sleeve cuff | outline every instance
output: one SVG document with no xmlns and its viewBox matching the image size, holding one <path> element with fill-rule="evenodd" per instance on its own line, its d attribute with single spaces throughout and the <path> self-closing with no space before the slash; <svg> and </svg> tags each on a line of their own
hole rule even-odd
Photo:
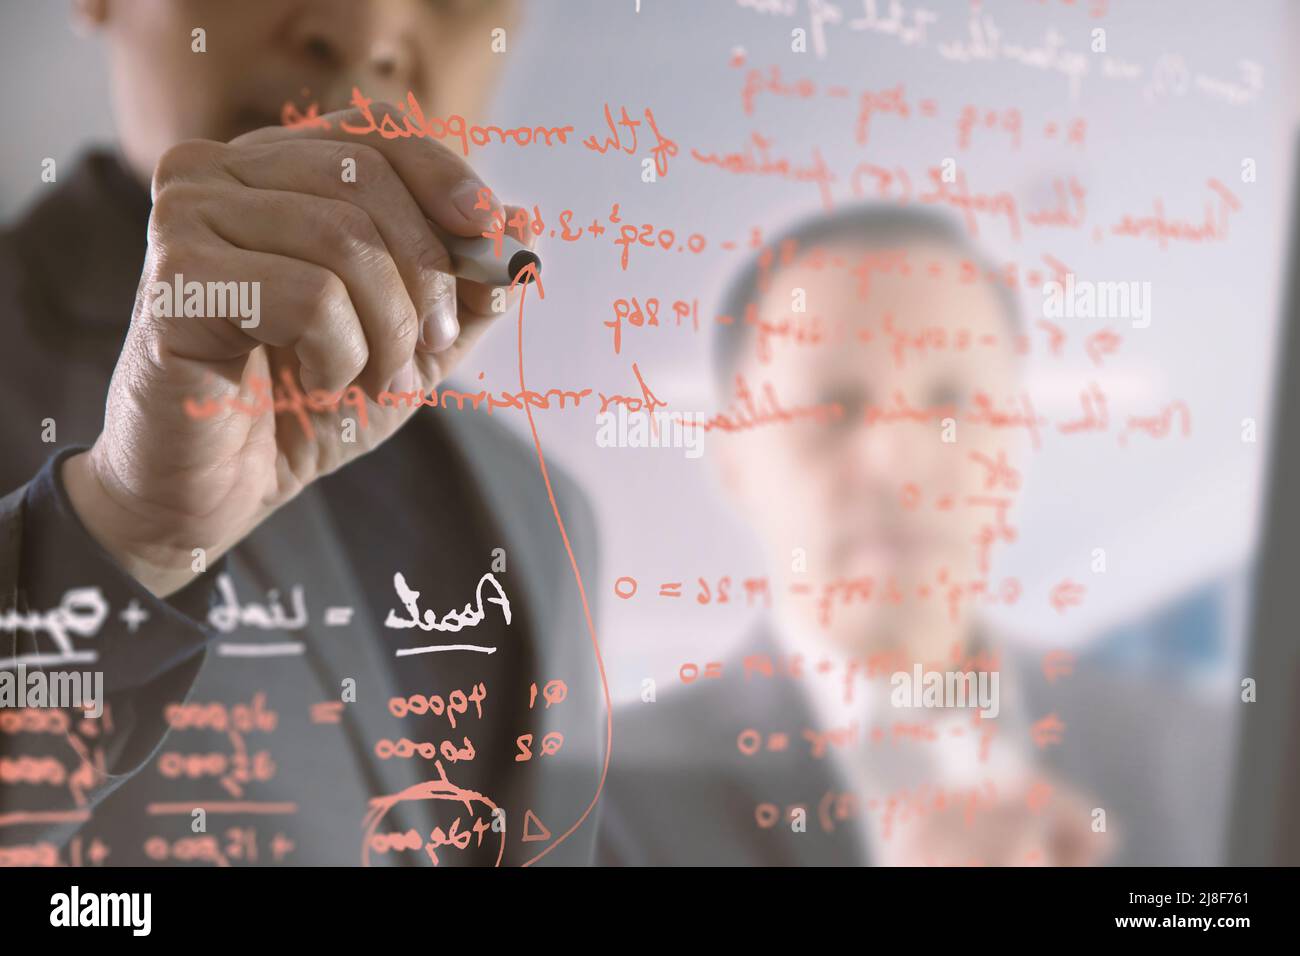
<svg viewBox="0 0 1300 956">
<path fill-rule="evenodd" d="M 104 691 L 111 694 L 146 686 L 200 654 L 213 634 L 207 623 L 208 613 L 216 601 L 215 579 L 225 565 L 224 558 L 166 600 L 157 597 L 123 569 L 86 529 L 71 504 L 61 480 L 62 463 L 86 448 L 72 447 L 51 457 L 27 487 L 23 503 L 17 625 L 23 636 L 15 640 L 13 664 L 50 668 L 70 664 L 90 665 L 104 673 Z"/>
</svg>

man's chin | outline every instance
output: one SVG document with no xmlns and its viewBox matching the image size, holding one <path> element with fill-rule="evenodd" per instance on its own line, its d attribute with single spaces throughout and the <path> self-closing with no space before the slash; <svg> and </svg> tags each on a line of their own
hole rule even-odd
<svg viewBox="0 0 1300 956">
<path fill-rule="evenodd" d="M 889 619 L 895 617 L 879 607 L 838 609 L 830 627 L 824 630 L 827 641 L 843 653 L 854 656 L 866 656 L 894 652 L 903 646 L 896 628 L 892 627 Z"/>
<path fill-rule="evenodd" d="M 926 614 L 919 617 L 891 607 L 877 607 L 859 609 L 855 614 L 841 613 L 826 632 L 828 642 L 845 654 L 859 658 L 886 655 L 896 659 L 893 663 L 935 661 L 947 658 L 951 651 L 948 641 L 949 629 L 929 626 Z"/>
</svg>

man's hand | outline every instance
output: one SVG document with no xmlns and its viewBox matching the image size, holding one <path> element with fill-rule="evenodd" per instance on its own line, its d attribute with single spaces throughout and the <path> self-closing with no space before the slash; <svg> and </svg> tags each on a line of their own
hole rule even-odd
<svg viewBox="0 0 1300 956">
<path fill-rule="evenodd" d="M 291 418 L 223 409 L 213 417 L 194 419 L 183 408 L 184 398 L 231 398 L 257 379 L 279 383 L 285 369 L 305 388 L 338 394 L 354 383 L 373 399 L 383 392 L 434 388 L 482 335 L 492 320 L 491 289 L 451 278 L 448 254 L 429 226 L 430 219 L 452 235 L 478 236 L 507 208 L 474 209 L 484 185 L 461 158 L 432 140 L 351 136 L 339 129 L 340 120 L 363 126 L 360 111 L 330 114 L 331 130 L 268 128 L 223 143 L 191 140 L 166 152 L 155 172 L 147 257 L 131 325 L 110 385 L 103 431 L 89 452 L 67 460 L 62 474 L 73 506 L 96 539 L 153 593 L 164 597 L 192 579 L 192 550 L 201 547 L 212 562 L 313 481 L 380 445 L 414 413 L 414 409 L 372 407 L 355 443 L 343 443 L 338 429 L 316 428 L 311 437 Z M 260 282 L 260 322 L 244 329 L 240 317 L 155 317 L 147 291 L 153 282 L 171 283 L 179 272 L 185 282 Z M 341 173 L 346 159 L 355 161 L 355 182 L 345 182 Z M 372 105 L 376 121 L 395 109 Z"/>
</svg>

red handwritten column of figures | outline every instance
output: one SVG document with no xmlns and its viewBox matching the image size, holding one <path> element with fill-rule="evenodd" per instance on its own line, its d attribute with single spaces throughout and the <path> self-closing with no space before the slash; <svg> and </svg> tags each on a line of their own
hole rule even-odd
<svg viewBox="0 0 1300 956">
<path fill-rule="evenodd" d="M 50 708 L 0 708 L 0 735 L 34 742 L 54 752 L 45 756 L 0 756 L 0 786 L 28 785 L 65 789 L 79 809 L 87 806 L 86 794 L 102 776 L 104 767 L 103 751 L 99 741 L 114 730 L 111 708 L 107 704 L 99 719 L 76 715 L 75 711 Z M 79 836 L 72 839 L 63 850 L 49 841 L 17 845 L 0 849 L 0 866 L 18 866 L 101 865 L 109 856 L 112 848 L 97 837 L 85 838 Z M 0 827 L 56 822 L 81 823 L 90 819 L 89 809 L 51 811 L 38 805 L 32 809 L 13 811 L 0 816 Z"/>
<path fill-rule="evenodd" d="M 164 711 L 171 735 L 153 765 L 160 777 L 172 781 L 211 781 L 220 788 L 221 797 L 153 802 L 144 808 L 149 816 L 191 816 L 197 808 L 214 815 L 264 815 L 271 818 L 295 815 L 300 810 L 295 803 L 249 800 L 249 788 L 274 779 L 278 766 L 268 749 L 250 749 L 252 735 L 274 735 L 280 716 L 267 705 L 267 693 L 256 690 L 248 703 L 196 702 L 170 704 Z M 224 827 L 213 833 L 199 833 L 173 839 L 156 833 L 145 838 L 143 847 L 146 858 L 157 863 L 206 863 L 224 867 L 238 864 L 279 863 L 291 861 L 295 842 L 279 829 L 248 825 Z M 205 731 L 224 736 L 230 746 L 228 751 L 193 752 L 180 749 L 186 731 Z"/>
</svg>

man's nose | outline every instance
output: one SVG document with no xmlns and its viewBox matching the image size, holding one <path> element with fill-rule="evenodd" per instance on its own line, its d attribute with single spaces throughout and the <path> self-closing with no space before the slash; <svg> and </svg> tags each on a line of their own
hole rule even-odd
<svg viewBox="0 0 1300 956">
<path fill-rule="evenodd" d="M 400 8 L 380 0 L 318 0 L 305 6 L 302 14 L 290 26 L 287 36 L 293 54 L 319 77 L 316 92 L 325 109 L 339 109 L 349 103 L 353 86 L 359 87 L 367 97 L 377 100 L 401 100 L 412 87 L 416 69 L 410 33 L 414 26 L 409 19 L 400 15 Z"/>
<path fill-rule="evenodd" d="M 907 455 L 905 430 L 909 427 L 892 421 L 858 425 L 853 444 L 854 465 L 860 478 L 878 480 L 883 479 L 898 480 L 906 466 L 905 461 Z"/>
<path fill-rule="evenodd" d="M 938 428 L 924 422 L 900 421 L 861 423 L 855 430 L 850 447 L 846 449 L 845 476 L 860 494 L 895 496 L 903 486 L 909 483 L 926 484 L 933 482 L 935 449 L 926 447 L 932 442 L 936 445 L 941 441 Z"/>
<path fill-rule="evenodd" d="M 823 460 L 819 467 L 830 470 L 829 479 L 838 504 L 886 512 L 899 500 L 900 489 L 908 482 L 918 480 L 907 463 L 907 451 L 900 440 L 899 427 L 896 423 L 857 424 L 851 437 L 839 445 L 834 456 Z"/>
</svg>

